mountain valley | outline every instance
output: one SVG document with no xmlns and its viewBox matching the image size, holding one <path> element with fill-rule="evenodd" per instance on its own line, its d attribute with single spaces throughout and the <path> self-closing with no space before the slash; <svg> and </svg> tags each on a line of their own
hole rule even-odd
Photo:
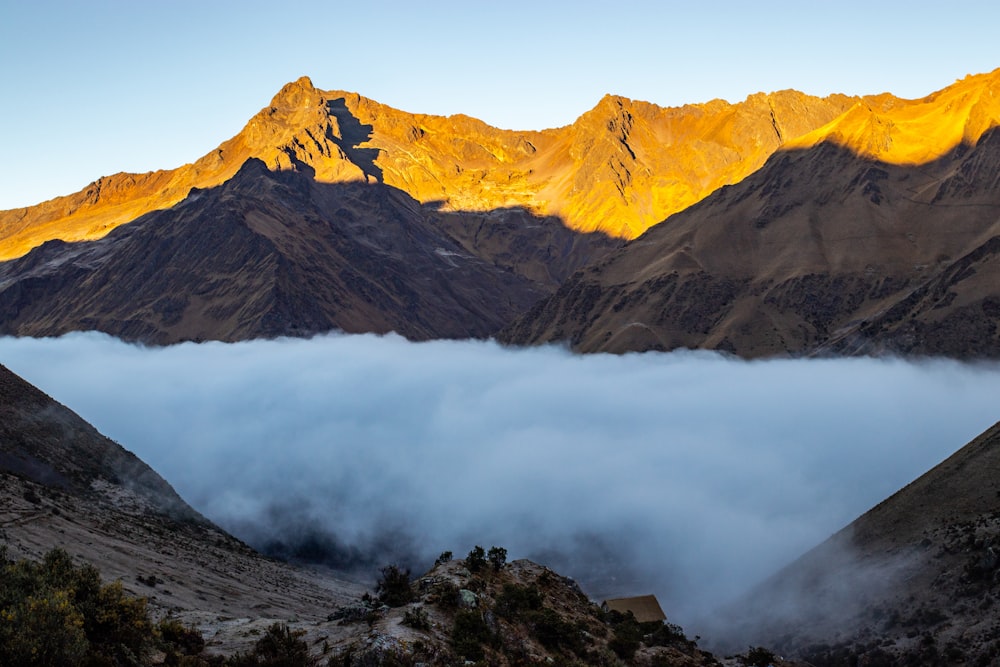
<svg viewBox="0 0 1000 667">
<path fill-rule="evenodd" d="M 440 116 L 404 112 L 351 92 L 318 90 L 306 76 L 287 84 L 240 132 L 200 158 L 177 169 L 102 177 L 80 192 L 0 214 L 0 336 L 49 337 L 90 330 L 146 346 L 314 337 L 333 332 L 397 334 L 410 341 L 493 339 L 507 347 L 564 346 L 572 353 L 617 354 L 701 349 L 744 360 L 799 357 L 943 358 L 975 363 L 1000 359 L 1000 70 L 968 77 L 918 100 L 884 95 L 816 97 L 790 90 L 670 108 L 608 94 L 569 126 L 535 131 L 501 130 L 464 115 Z M 197 512 L 150 466 L 39 390 L 0 365 L 0 532 L 4 558 L 39 559 L 56 546 L 148 602 L 151 615 L 194 627 L 206 641 L 205 661 L 250 650 L 275 623 L 291 630 L 315 659 L 335 664 L 492 664 L 711 665 L 764 664 L 808 665 L 991 664 L 1000 659 L 1000 500 L 999 424 L 705 621 L 717 634 L 691 639 L 670 622 L 648 625 L 604 611 L 574 581 L 528 559 L 509 562 L 495 546 L 490 565 L 445 554 L 424 576 L 404 579 L 402 602 L 390 604 L 392 568 L 370 577 L 265 557 Z M 356 418 L 424 407 L 388 400 Z M 430 418 L 446 424 L 469 405 L 456 399 Z M 155 651 L 146 664 L 171 664 Z M 594 411 L 615 409 L 591 396 Z M 573 469 L 574 460 L 543 463 Z"/>
</svg>

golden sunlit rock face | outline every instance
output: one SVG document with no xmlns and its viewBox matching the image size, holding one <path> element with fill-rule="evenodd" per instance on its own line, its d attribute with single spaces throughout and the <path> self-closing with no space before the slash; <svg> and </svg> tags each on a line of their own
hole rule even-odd
<svg viewBox="0 0 1000 667">
<path fill-rule="evenodd" d="M 753 95 L 737 105 L 718 100 L 671 109 L 608 95 L 570 126 L 539 131 L 504 131 L 467 116 L 432 116 L 402 112 L 352 93 L 320 91 L 305 77 L 287 85 L 236 136 L 193 163 L 174 170 L 102 177 L 83 191 L 23 209 L 0 212 L 0 260 L 16 257 L 52 238 L 70 241 L 95 239 L 149 211 L 170 207 L 185 198 L 192 187 L 213 187 L 231 177 L 248 158 L 260 158 L 271 170 L 304 169 L 321 182 L 380 181 L 403 190 L 421 203 L 438 202 L 445 211 L 486 211 L 504 207 L 522 207 L 535 214 L 558 216 L 571 230 L 600 231 L 625 239 L 635 238 L 654 224 L 700 200 L 723 185 L 740 182 L 780 148 L 805 148 L 829 141 L 863 156 L 894 164 L 916 164 L 936 159 L 961 144 L 971 145 L 1000 119 L 999 72 L 969 77 L 921 100 L 903 100 L 887 94 L 862 98 L 835 95 L 822 99 L 791 91 Z"/>
<path fill-rule="evenodd" d="M 614 351 L 706 347 L 754 357 L 819 349 L 846 353 L 891 350 L 906 353 L 988 356 L 1000 348 L 996 209 L 1000 70 L 966 78 L 921 100 L 903 100 L 889 95 L 816 98 L 793 91 L 753 95 L 737 105 L 719 100 L 673 109 L 608 95 L 570 126 L 538 131 L 502 131 L 470 117 L 405 113 L 353 93 L 319 90 L 305 77 L 289 84 L 235 136 L 195 162 L 171 171 L 103 177 L 79 193 L 23 209 L 0 212 L 0 259 L 18 258 L 49 240 L 97 240 L 143 215 L 142 220 L 95 248 L 52 246 L 0 267 L 1 305 L 10 333 L 35 336 L 91 327 L 150 342 L 345 331 L 396 331 L 414 339 L 490 335 L 506 325 L 500 337 L 519 344 L 568 340 L 579 351 Z M 210 298 L 191 281 L 219 287 Z"/>
<path fill-rule="evenodd" d="M 861 99 L 845 113 L 829 123 L 787 143 L 788 149 L 809 148 L 825 141 L 850 150 L 857 155 L 896 165 L 918 165 L 940 158 L 958 147 L 975 145 L 985 132 L 1000 123 L 1000 69 L 988 74 L 968 77 L 945 89 L 922 99 L 906 100 L 886 94 Z"/>
<path fill-rule="evenodd" d="M 232 177 L 247 158 L 259 158 L 272 170 L 302 169 L 321 182 L 380 181 L 403 190 L 421 203 L 438 202 L 444 211 L 487 211 L 505 207 L 522 207 L 537 215 L 556 215 L 575 231 L 602 231 L 621 238 L 632 238 L 671 214 L 694 203 L 722 185 L 738 181 L 757 168 L 789 139 L 828 123 L 858 101 L 841 95 L 820 99 L 791 91 L 755 95 L 736 105 L 720 101 L 669 109 L 609 95 L 570 126 L 534 132 L 504 131 L 463 115 L 444 117 L 405 113 L 352 93 L 320 91 L 305 77 L 287 85 L 235 136 L 195 162 L 171 171 L 103 177 L 81 192 L 27 208 L 0 212 L 0 260 L 16 257 L 52 238 L 70 241 L 95 239 L 147 212 L 169 207 L 183 200 L 191 189 L 212 187 Z"/>
</svg>

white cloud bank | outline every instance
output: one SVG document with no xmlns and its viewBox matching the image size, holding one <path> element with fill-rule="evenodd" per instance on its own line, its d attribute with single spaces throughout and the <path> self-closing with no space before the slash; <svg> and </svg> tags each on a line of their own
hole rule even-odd
<svg viewBox="0 0 1000 667">
<path fill-rule="evenodd" d="M 656 592 L 672 620 L 681 623 L 724 601 L 805 551 L 929 468 L 1000 418 L 1000 367 L 939 361 L 917 363 L 866 359 L 743 362 L 703 353 L 575 356 L 560 348 L 509 350 L 488 342 L 411 343 L 394 336 L 331 336 L 312 339 L 139 348 L 96 334 L 79 334 L 57 339 L 0 339 L 0 360 L 147 461 L 202 513 L 257 546 L 285 544 L 323 554 L 344 566 L 427 562 L 446 549 L 463 556 L 474 544 L 507 546 L 511 557 L 535 557 L 578 579 L 592 597 Z"/>
</svg>

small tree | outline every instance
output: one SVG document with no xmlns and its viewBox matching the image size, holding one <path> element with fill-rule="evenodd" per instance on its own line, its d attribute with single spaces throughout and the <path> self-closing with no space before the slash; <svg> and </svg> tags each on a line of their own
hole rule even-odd
<svg viewBox="0 0 1000 667">
<path fill-rule="evenodd" d="M 486 553 L 482 546 L 476 545 L 469 553 L 465 559 L 465 564 L 469 571 L 474 573 L 484 569 L 487 563 L 486 558 Z"/>
<path fill-rule="evenodd" d="M 776 657 L 773 652 L 763 647 L 750 647 L 744 659 L 744 664 L 753 667 L 768 667 L 776 662 Z"/>
<path fill-rule="evenodd" d="M 410 571 L 393 564 L 381 568 L 381 577 L 377 583 L 376 590 L 380 600 L 385 604 L 391 607 L 398 607 L 409 603 L 413 598 L 413 593 L 410 583 Z"/>
<path fill-rule="evenodd" d="M 500 571 L 506 563 L 507 554 L 507 550 L 502 547 L 492 546 L 488 552 L 487 557 L 492 566 L 495 571 Z"/>
<path fill-rule="evenodd" d="M 252 652 L 245 654 L 238 653 L 231 657 L 226 663 L 228 667 L 312 667 L 318 664 L 318 660 L 309 654 L 309 647 L 302 638 L 304 631 L 292 631 L 285 625 L 278 622 L 268 627 L 264 635 L 256 643 Z"/>
</svg>

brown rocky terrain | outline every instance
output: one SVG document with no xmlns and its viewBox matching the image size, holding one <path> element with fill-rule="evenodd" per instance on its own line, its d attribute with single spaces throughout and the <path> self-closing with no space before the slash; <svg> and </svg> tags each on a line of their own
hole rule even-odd
<svg viewBox="0 0 1000 667">
<path fill-rule="evenodd" d="M 0 332 L 17 335 L 48 335 L 91 328 L 150 343 L 309 334 L 332 330 L 400 333 L 412 339 L 493 335 L 515 344 L 568 340 L 577 351 L 621 351 L 691 347 L 718 349 L 749 357 L 779 354 L 892 352 L 970 357 L 996 355 L 998 300 L 994 287 L 998 72 L 968 78 L 918 101 L 890 96 L 815 98 L 791 91 L 668 109 L 609 95 L 570 126 L 533 132 L 502 131 L 465 116 L 444 117 L 405 113 L 352 93 L 317 90 L 306 77 L 289 84 L 234 137 L 192 164 L 170 171 L 102 178 L 82 192 L 0 215 L 0 296 Z"/>
<path fill-rule="evenodd" d="M 176 494 L 167 482 L 135 456 L 102 435 L 76 415 L 0 365 L 0 541 L 8 550 L 8 556 L 37 558 L 54 547 L 62 547 L 78 561 L 96 566 L 106 580 L 121 580 L 127 592 L 149 598 L 154 615 L 174 617 L 200 627 L 212 649 L 228 652 L 253 641 L 248 631 L 274 621 L 324 620 L 333 608 L 362 594 L 364 586 L 325 573 L 295 568 L 264 558 L 199 515 Z"/>
<path fill-rule="evenodd" d="M 1000 482 L 1000 427 L 998 423 L 944 461 L 757 588 L 729 613 L 734 626 L 743 626 L 743 637 L 820 665 L 915 665 L 948 664 L 991 665 L 1000 660 Z"/>
<path fill-rule="evenodd" d="M 968 78 L 923 100 L 906 101 L 886 96 L 864 100 L 834 122 L 792 142 L 771 157 L 759 171 L 673 216 L 618 251 L 578 273 L 500 334 L 500 339 L 517 344 L 568 340 L 577 351 L 616 351 L 714 348 L 747 357 L 814 353 L 896 353 L 963 357 L 996 356 L 1000 347 L 997 324 L 1000 313 L 1000 267 L 997 263 L 1000 143 L 1000 72 Z"/>
</svg>

